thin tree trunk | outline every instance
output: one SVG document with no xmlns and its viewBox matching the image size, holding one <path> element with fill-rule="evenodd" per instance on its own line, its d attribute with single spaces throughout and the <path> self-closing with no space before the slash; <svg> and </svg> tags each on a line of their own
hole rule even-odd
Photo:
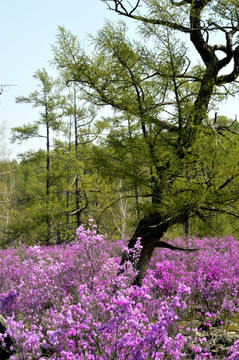
<svg viewBox="0 0 239 360">
<path fill-rule="evenodd" d="M 189 235 L 189 218 L 187 218 L 184 223 L 184 225 L 185 237 L 188 237 Z"/>
<path fill-rule="evenodd" d="M 75 195 L 76 215 L 76 224 L 78 228 L 81 224 L 81 220 L 80 201 L 80 197 L 79 178 L 79 174 L 76 174 L 75 183 Z M 74 85 L 74 90 L 73 94 L 74 98 L 74 127 L 75 145 L 75 149 L 76 159 L 79 160 L 78 147 L 78 125 L 77 121 L 78 121 L 77 113 L 76 94 L 77 93 L 76 90 L 75 83 Z"/>
<path fill-rule="evenodd" d="M 79 174 L 76 174 L 75 185 L 76 188 L 75 193 L 76 212 L 76 222 L 78 228 L 81 224 L 81 219 L 80 202 L 80 197 L 79 180 Z"/>
<path fill-rule="evenodd" d="M 47 121 L 46 125 L 47 131 L 47 155 L 46 172 L 47 170 L 46 179 L 46 186 L 47 206 L 47 210 L 46 219 L 47 229 L 46 244 L 48 245 L 50 244 L 51 234 L 51 218 L 49 212 L 49 205 L 50 185 L 50 127 L 48 119 L 48 111 L 46 107 L 46 117 Z"/>
<path fill-rule="evenodd" d="M 136 212 L 137 218 L 139 221 L 140 216 L 140 212 L 139 201 L 139 196 L 138 187 L 136 184 L 134 189 L 135 191 L 136 208 Z"/>
<path fill-rule="evenodd" d="M 67 184 L 69 187 L 70 181 L 70 164 L 71 148 L 71 144 L 72 126 L 72 120 L 70 115 L 69 132 L 68 146 L 68 150 L 69 156 L 67 166 Z M 67 229 L 69 229 L 70 217 L 69 211 L 70 201 L 70 191 L 71 190 L 67 189 L 66 198 L 66 208 L 67 206 L 66 217 Z"/>
</svg>

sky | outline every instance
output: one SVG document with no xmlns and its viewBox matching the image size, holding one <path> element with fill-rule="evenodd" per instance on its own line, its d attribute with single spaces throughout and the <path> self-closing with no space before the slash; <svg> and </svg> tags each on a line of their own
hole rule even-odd
<svg viewBox="0 0 239 360">
<path fill-rule="evenodd" d="M 33 74 L 39 69 L 46 68 L 51 76 L 52 69 L 50 63 L 52 59 L 52 53 L 51 46 L 56 40 L 56 36 L 58 32 L 58 26 L 63 26 L 79 37 L 82 42 L 87 41 L 87 33 L 95 34 L 104 25 L 105 19 L 111 19 L 116 22 L 119 18 L 113 11 L 109 11 L 104 3 L 99 0 L 9 0 L 0 2 L 0 47 L 1 51 L 0 64 L 0 85 L 14 85 L 5 88 L 5 90 L 0 97 L 0 127 L 5 126 L 5 143 L 11 152 L 11 158 L 16 157 L 17 153 L 36 148 L 38 140 L 36 139 L 27 141 L 23 145 L 13 144 L 9 143 L 10 130 L 12 127 L 21 126 L 25 123 L 31 122 L 37 120 L 38 110 L 32 108 L 30 104 L 16 104 L 14 99 L 18 96 L 27 96 L 32 92 L 37 89 L 37 82 L 33 78 Z"/>
<path fill-rule="evenodd" d="M 11 144 L 9 140 L 10 134 L 10 129 L 38 119 L 38 110 L 32 108 L 30 104 L 16 104 L 15 99 L 18 96 L 27 96 L 37 88 L 37 82 L 33 78 L 33 74 L 39 69 L 46 68 L 50 76 L 52 69 L 50 63 L 52 59 L 52 53 L 51 46 L 56 40 L 56 36 L 58 32 L 58 26 L 63 26 L 77 36 L 82 43 L 87 43 L 87 33 L 96 34 L 99 29 L 104 25 L 105 19 L 109 19 L 115 22 L 121 18 L 112 11 L 108 10 L 106 4 L 99 0 L 9 0 L 0 2 L 0 47 L 1 51 L 0 66 L 0 85 L 8 84 L 12 86 L 6 87 L 0 98 L 0 128 L 5 127 L 5 146 L 11 153 L 10 158 L 17 158 L 17 154 L 32 149 L 39 147 L 38 139 L 30 140 L 19 146 L 17 143 Z M 221 108 L 223 114 L 234 118 L 239 109 L 239 105 L 238 99 L 232 99 L 226 104 L 222 104 Z"/>
</svg>

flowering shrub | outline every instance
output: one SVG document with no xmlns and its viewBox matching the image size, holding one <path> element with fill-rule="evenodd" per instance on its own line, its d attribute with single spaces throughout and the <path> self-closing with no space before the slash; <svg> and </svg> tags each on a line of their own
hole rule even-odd
<svg viewBox="0 0 239 360">
<path fill-rule="evenodd" d="M 130 286 L 135 273 L 130 263 L 124 265 L 124 270 L 119 276 L 120 250 L 128 251 L 123 241 L 110 243 L 105 236 L 97 234 L 96 228 L 91 221 L 87 230 L 82 226 L 77 229 L 75 241 L 68 244 L 52 247 L 24 247 L 0 251 L 0 314 L 7 318 L 7 332 L 0 335 L 1 346 L 5 347 L 5 340 L 8 334 L 13 341 L 11 360 L 25 359 L 79 360 L 88 359 L 119 359 L 139 360 L 148 359 L 213 359 L 210 351 L 204 345 L 206 339 L 196 337 L 197 332 L 224 322 L 239 310 L 238 294 L 239 290 L 239 279 L 238 258 L 239 243 L 230 237 L 221 239 L 212 238 L 198 239 L 188 239 L 186 244 L 184 239 L 175 239 L 174 245 L 200 249 L 193 253 L 165 250 L 157 250 L 144 279 L 142 287 Z M 238 359 L 238 340 L 229 350 L 227 359 Z M 135 249 L 131 250 L 131 257 L 137 257 L 141 247 L 139 238 Z M 199 321 L 202 329 L 193 328 L 191 319 Z"/>
<path fill-rule="evenodd" d="M 238 360 L 239 358 L 239 341 L 238 339 L 230 349 L 229 352 L 230 357 L 229 355 L 228 360 L 230 359 L 231 360 Z"/>
</svg>

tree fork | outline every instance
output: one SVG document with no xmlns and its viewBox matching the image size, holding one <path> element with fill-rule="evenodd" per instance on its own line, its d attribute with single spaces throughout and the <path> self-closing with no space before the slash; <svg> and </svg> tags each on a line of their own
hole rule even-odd
<svg viewBox="0 0 239 360">
<path fill-rule="evenodd" d="M 155 213 L 146 216 L 140 220 L 134 234 L 130 240 L 128 244 L 128 248 L 131 249 L 134 247 L 138 239 L 140 238 L 141 245 L 142 247 L 139 256 L 137 260 L 132 259 L 130 255 L 126 253 L 123 253 L 120 265 L 124 265 L 128 261 L 132 262 L 134 267 L 137 272 L 137 274 L 133 281 L 132 285 L 141 286 L 155 248 L 167 248 L 171 250 L 176 250 L 180 251 L 191 252 L 199 249 L 188 249 L 177 247 L 160 240 L 168 229 L 170 225 L 180 222 L 182 222 L 182 215 L 174 219 L 170 219 L 163 221 L 161 216 L 159 213 Z M 120 274 L 123 272 L 122 267 L 118 274 Z"/>
</svg>

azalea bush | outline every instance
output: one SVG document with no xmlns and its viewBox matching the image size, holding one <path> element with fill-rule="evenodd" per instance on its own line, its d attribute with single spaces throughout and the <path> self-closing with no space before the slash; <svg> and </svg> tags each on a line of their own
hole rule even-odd
<svg viewBox="0 0 239 360">
<path fill-rule="evenodd" d="M 141 247 L 139 238 L 134 249 L 128 250 L 124 240 L 110 242 L 106 236 L 99 235 L 95 226 L 91 221 L 87 229 L 82 226 L 77 229 L 75 240 L 67 244 L 50 247 L 29 247 L 11 248 L 0 251 L 0 314 L 7 319 L 7 332 L 0 336 L 1 346 L 6 346 L 7 335 L 13 340 L 11 360 L 29 359 L 75 360 L 92 359 L 118 359 L 140 360 L 147 359 L 212 359 L 212 354 L 204 345 L 205 339 L 197 339 L 195 333 L 215 325 L 222 326 L 228 319 L 239 311 L 239 273 L 238 262 L 239 244 L 234 238 L 175 239 L 172 244 L 199 250 L 190 253 L 161 249 L 156 251 L 141 287 L 131 285 L 135 272 L 130 263 L 124 265 L 125 269 L 119 272 L 121 251 L 133 251 L 131 257 L 137 257 Z M 238 341 L 228 351 L 226 359 L 238 359 Z M 195 329 L 192 325 L 194 319 L 200 322 L 201 328 Z"/>
</svg>

